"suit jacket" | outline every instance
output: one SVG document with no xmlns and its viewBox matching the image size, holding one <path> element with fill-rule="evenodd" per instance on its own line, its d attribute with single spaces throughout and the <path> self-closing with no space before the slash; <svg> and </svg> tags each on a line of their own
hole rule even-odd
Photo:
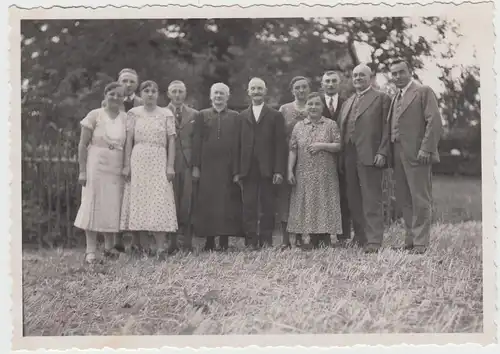
<svg viewBox="0 0 500 354">
<path fill-rule="evenodd" d="M 191 167 L 192 144 L 193 130 L 195 118 L 198 111 L 184 104 L 181 107 L 181 122 L 179 125 L 175 119 L 176 127 L 176 150 L 175 169 L 180 172 Z M 166 107 L 171 110 L 175 118 L 175 108 L 171 103 Z"/>
<path fill-rule="evenodd" d="M 324 106 L 322 115 L 327 118 L 334 120 L 338 125 L 339 123 L 339 118 L 343 103 L 345 102 L 344 98 L 342 98 L 339 93 L 338 103 L 337 104 L 337 108 L 332 116 L 331 112 L 328 107 L 328 105 L 326 101 L 325 95 L 321 95 L 321 98 Z"/>
<path fill-rule="evenodd" d="M 278 111 L 264 104 L 258 121 L 255 120 L 252 108 L 251 106 L 243 111 L 238 115 L 237 130 L 235 141 L 234 169 L 233 174 L 242 177 L 247 177 L 252 161 L 255 155 L 259 166 L 262 177 L 272 177 L 276 172 L 285 177 L 286 154 L 284 149 L 286 149 L 285 124 L 283 115 Z"/>
<path fill-rule="evenodd" d="M 415 164 L 419 164 L 417 159 L 418 151 L 421 150 L 431 153 L 431 163 L 440 163 L 440 158 L 438 148 L 439 141 L 443 132 L 442 120 L 436 96 L 430 87 L 413 82 L 408 88 L 402 99 L 401 107 L 398 119 L 399 131 L 399 136 L 403 152 L 410 163 Z M 391 103 L 390 109 L 387 118 L 390 134 L 392 136 L 392 123 L 394 106 L 396 97 L 394 97 Z"/>
<path fill-rule="evenodd" d="M 356 118 L 354 134 L 352 138 L 357 150 L 358 158 L 362 164 L 369 166 L 373 165 L 375 154 L 383 154 L 387 159 L 389 152 L 389 126 L 386 118 L 390 107 L 391 99 L 386 93 L 371 88 L 365 93 L 360 105 Z M 348 138 L 346 135 L 347 131 L 347 123 L 356 95 L 354 93 L 345 103 L 342 107 L 340 118 L 340 122 L 341 140 L 342 148 L 344 148 Z"/>
</svg>

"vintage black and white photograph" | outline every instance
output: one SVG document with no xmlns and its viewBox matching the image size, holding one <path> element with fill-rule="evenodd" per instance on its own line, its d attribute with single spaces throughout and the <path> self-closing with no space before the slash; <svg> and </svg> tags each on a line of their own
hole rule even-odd
<svg viewBox="0 0 500 354">
<path fill-rule="evenodd" d="M 81 16 L 53 15 L 29 17 L 29 11 L 19 12 L 17 45 L 20 64 L 18 116 L 12 115 L 10 124 L 19 125 L 19 235 L 19 263 L 22 337 L 225 335 L 282 335 L 286 335 L 401 334 L 422 333 L 459 335 L 493 333 L 494 276 L 486 295 L 485 266 L 493 270 L 492 237 L 494 213 L 493 144 L 484 131 L 493 129 L 493 91 L 485 92 L 483 78 L 492 78 L 493 42 L 491 6 L 469 5 L 443 5 L 434 12 L 374 11 L 358 7 L 355 13 L 312 8 L 284 17 L 278 9 L 263 9 L 261 17 L 218 15 L 216 9 L 175 16 L 159 7 L 150 18 L 130 9 L 123 17 L 109 9 L 105 17 L 92 18 L 93 9 L 82 10 Z"/>
</svg>

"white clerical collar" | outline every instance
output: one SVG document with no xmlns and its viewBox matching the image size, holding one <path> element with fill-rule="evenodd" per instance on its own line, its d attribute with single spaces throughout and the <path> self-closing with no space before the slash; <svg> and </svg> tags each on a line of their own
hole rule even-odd
<svg viewBox="0 0 500 354">
<path fill-rule="evenodd" d="M 265 103 L 262 103 L 258 105 L 252 104 L 253 109 L 254 108 L 258 108 L 256 109 L 261 108 L 262 108 L 264 104 Z"/>
</svg>

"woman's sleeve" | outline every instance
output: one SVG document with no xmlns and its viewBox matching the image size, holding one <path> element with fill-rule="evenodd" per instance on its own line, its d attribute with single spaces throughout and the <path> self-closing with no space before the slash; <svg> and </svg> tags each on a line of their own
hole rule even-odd
<svg viewBox="0 0 500 354">
<path fill-rule="evenodd" d="M 176 129 L 174 120 L 174 116 L 170 109 L 166 109 L 166 124 L 167 136 L 175 136 L 176 134 Z"/>
<path fill-rule="evenodd" d="M 291 134 L 289 144 L 289 150 L 294 151 L 296 151 L 298 148 L 298 131 L 300 123 L 297 123 L 294 127 Z"/>
<path fill-rule="evenodd" d="M 80 123 L 82 127 L 84 127 L 89 129 L 93 132 L 97 124 L 98 113 L 96 110 L 92 110 L 92 111 L 88 113 L 84 119 L 82 119 Z"/>
<path fill-rule="evenodd" d="M 135 121 L 136 117 L 134 113 L 130 111 L 127 114 L 126 122 L 126 126 L 127 132 L 133 132 L 135 127 Z"/>
</svg>

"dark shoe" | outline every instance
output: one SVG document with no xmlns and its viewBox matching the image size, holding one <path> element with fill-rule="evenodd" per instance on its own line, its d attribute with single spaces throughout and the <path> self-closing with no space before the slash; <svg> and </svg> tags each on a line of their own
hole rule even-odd
<svg viewBox="0 0 500 354">
<path fill-rule="evenodd" d="M 376 245 L 368 245 L 364 247 L 363 252 L 366 254 L 378 253 L 380 249 L 380 246 Z"/>
<path fill-rule="evenodd" d="M 290 243 L 283 243 L 285 244 L 281 244 L 280 249 L 280 250 L 284 251 L 285 250 L 291 249 L 292 247 Z"/>
<path fill-rule="evenodd" d="M 411 254 L 421 255 L 425 253 L 426 253 L 427 249 L 426 247 L 414 247 L 408 252 Z"/>
<path fill-rule="evenodd" d="M 114 246 L 114 250 L 115 250 L 120 253 L 125 253 L 125 247 L 123 245 L 119 244 L 118 244 Z"/>
<path fill-rule="evenodd" d="M 407 245 L 403 246 L 397 247 L 391 247 L 392 250 L 397 251 L 405 252 L 410 251 L 413 249 L 413 246 Z"/>
<path fill-rule="evenodd" d="M 118 259 L 120 254 L 115 248 L 113 248 L 109 250 L 104 250 L 103 253 L 104 258 L 112 260 Z"/>
<path fill-rule="evenodd" d="M 194 252 L 194 248 L 190 245 L 183 245 L 182 247 L 182 251 L 189 254 L 189 253 L 193 253 Z"/>
<path fill-rule="evenodd" d="M 311 243 L 306 243 L 304 244 L 303 244 L 299 247 L 304 251 L 309 251 L 315 249 L 313 248 L 317 248 Z"/>
<path fill-rule="evenodd" d="M 146 253 L 144 249 L 140 246 L 136 245 L 131 245 L 129 251 L 130 254 L 134 256 L 142 256 Z"/>
<path fill-rule="evenodd" d="M 173 246 L 168 247 L 167 252 L 168 255 L 173 255 L 177 253 L 178 251 L 179 253 L 179 248 L 175 245 Z"/>
</svg>

